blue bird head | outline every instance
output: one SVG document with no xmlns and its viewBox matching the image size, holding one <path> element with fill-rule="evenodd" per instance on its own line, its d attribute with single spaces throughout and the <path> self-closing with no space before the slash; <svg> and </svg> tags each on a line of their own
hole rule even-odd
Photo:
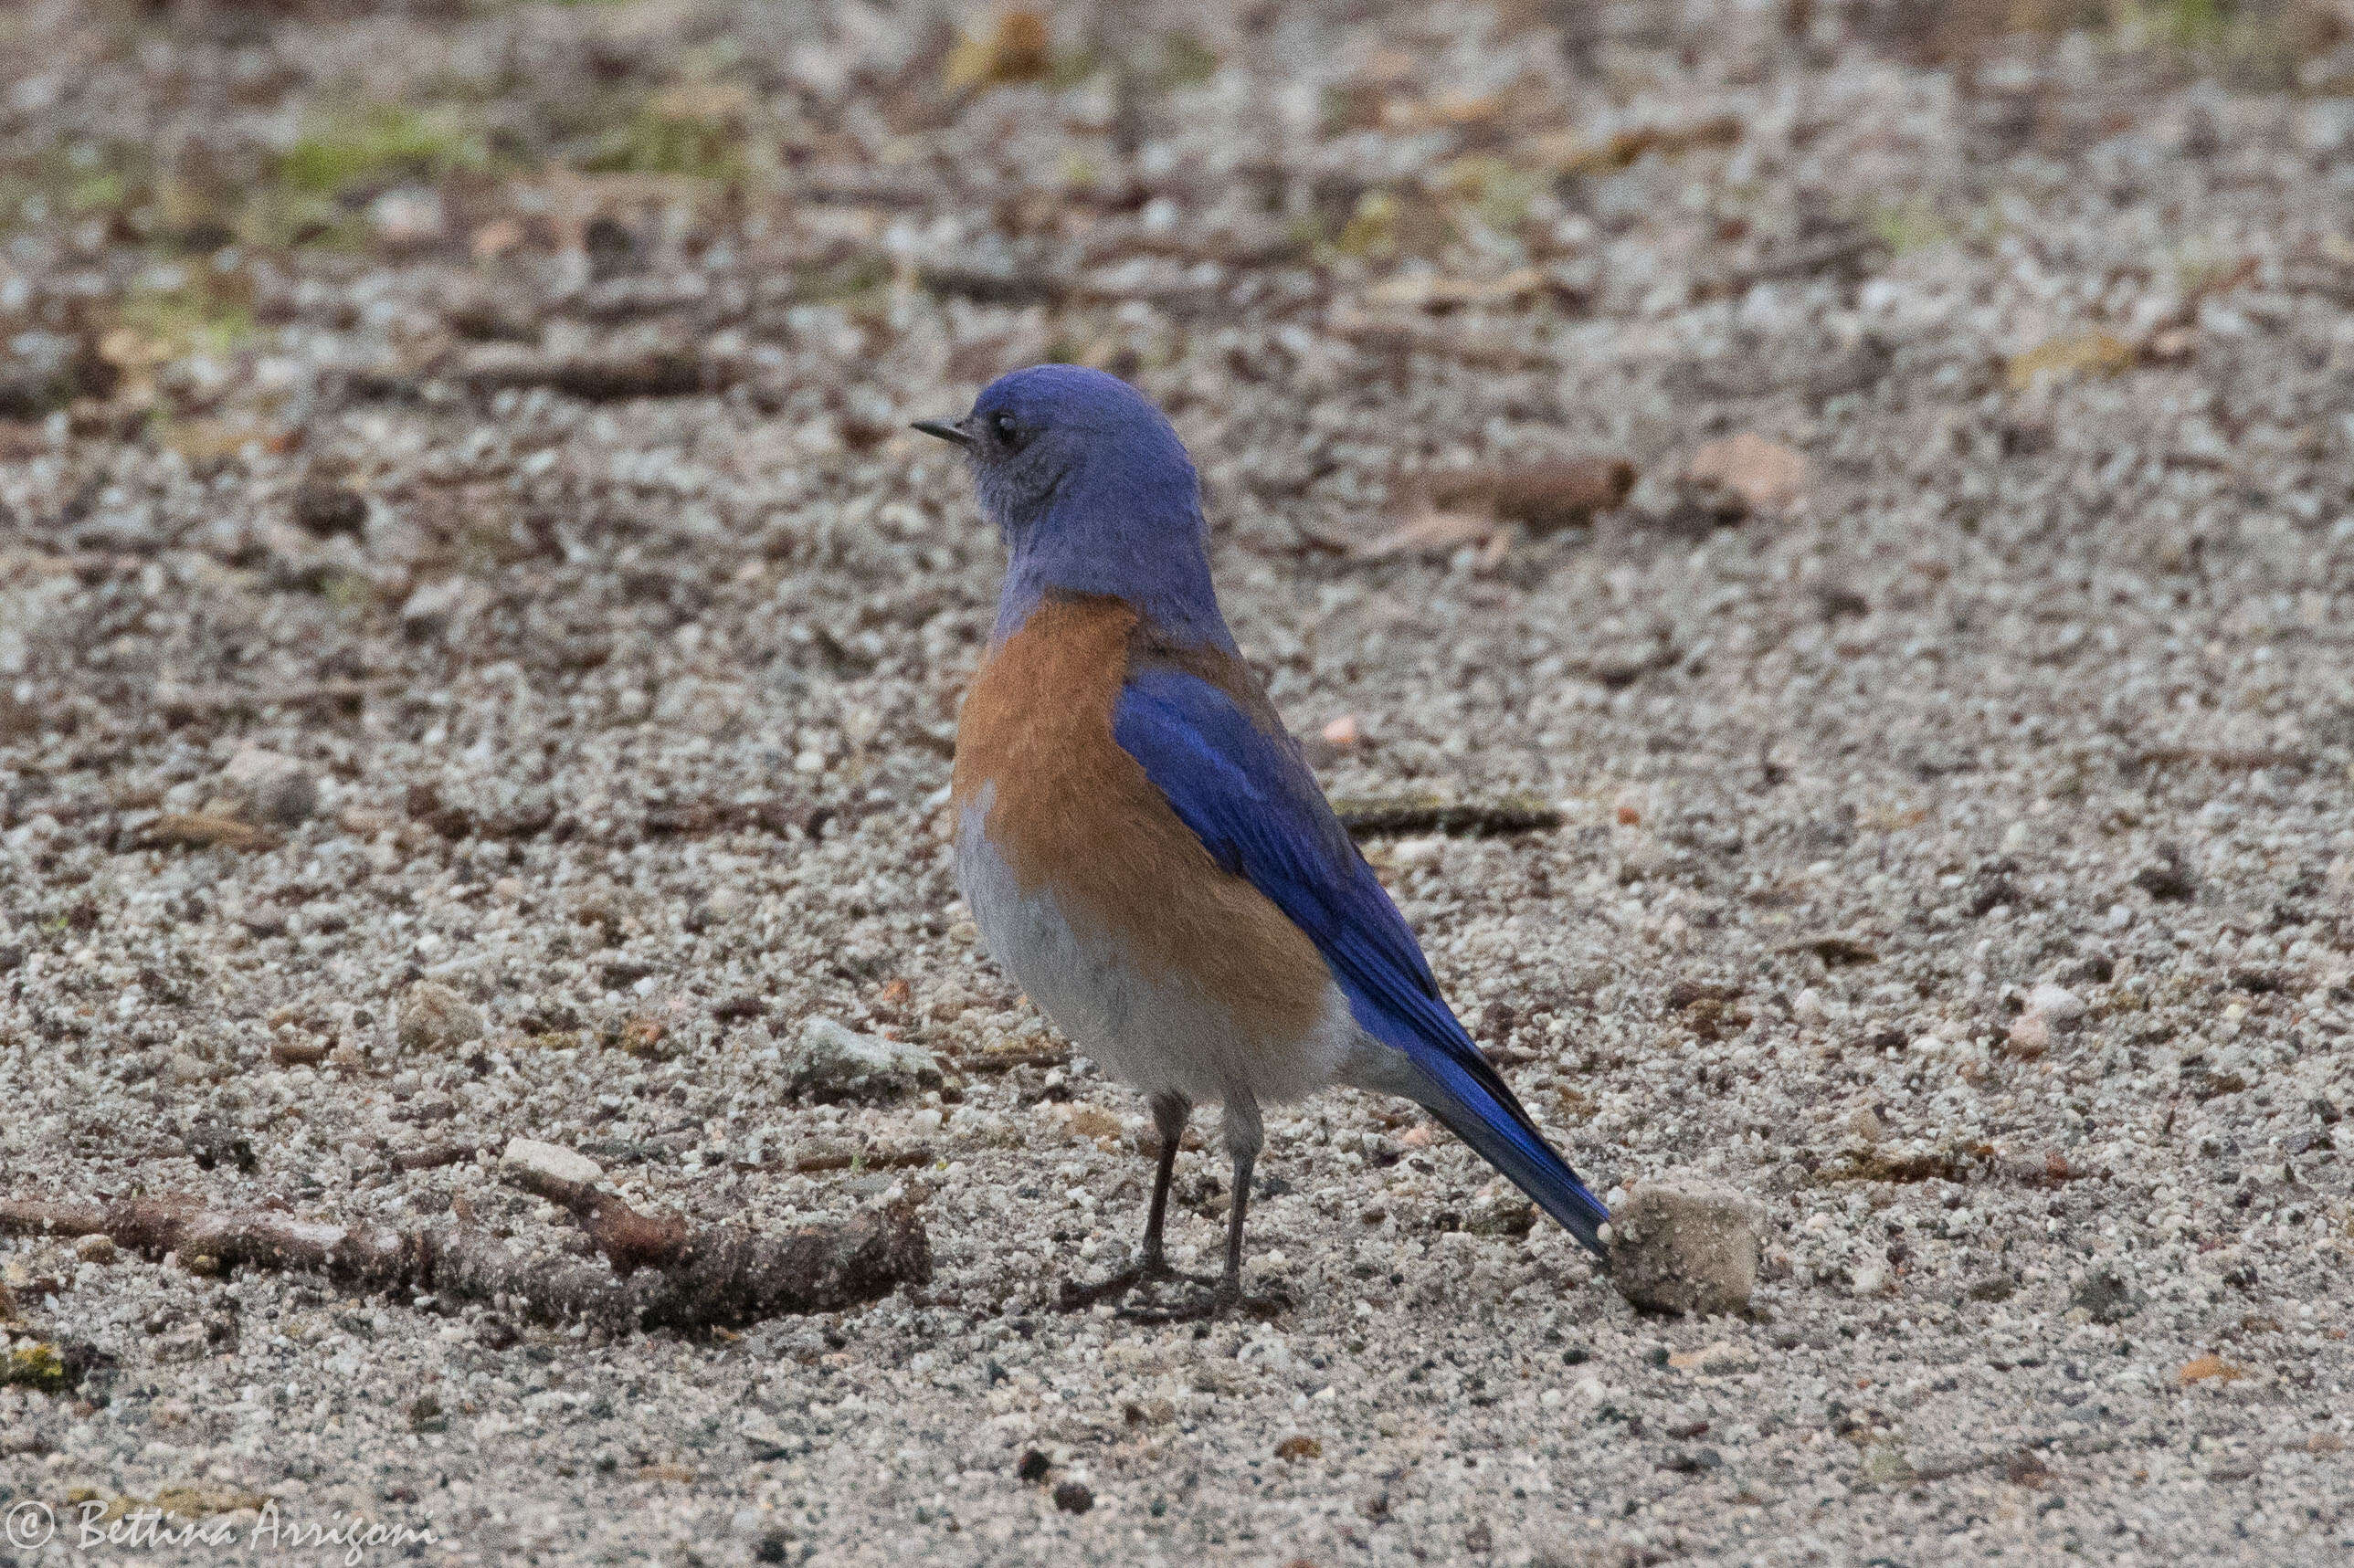
<svg viewBox="0 0 2354 1568">
<path fill-rule="evenodd" d="M 1179 641 L 1232 651 L 1233 642 L 1214 601 L 1196 471 L 1169 419 L 1133 387 L 1106 373 L 1078 366 L 1048 364 L 1010 373 L 986 387 L 967 416 L 953 421 L 919 421 L 914 428 L 959 445 L 968 457 L 984 513 L 1008 543 L 1010 557 L 996 634 L 1013 631 L 1048 592 L 1108 595 L 1128 601 L 1158 632 Z"/>
</svg>

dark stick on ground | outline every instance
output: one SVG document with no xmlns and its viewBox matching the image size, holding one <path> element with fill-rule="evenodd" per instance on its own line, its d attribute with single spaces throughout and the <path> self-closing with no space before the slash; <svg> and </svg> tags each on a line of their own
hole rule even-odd
<svg viewBox="0 0 2354 1568">
<path fill-rule="evenodd" d="M 1453 803 L 1410 799 L 1395 800 L 1336 801 L 1336 813 L 1352 836 L 1359 840 L 1445 832 L 1447 836 L 1485 838 L 1547 832 L 1559 828 L 1564 821 L 1559 810 L 1534 800 L 1511 800 L 1498 801 Z"/>
<path fill-rule="evenodd" d="M 779 1315 L 838 1309 L 930 1278 L 929 1240 L 912 1203 L 900 1202 L 843 1221 L 767 1234 L 738 1225 L 695 1227 L 676 1217 L 642 1214 L 611 1194 L 577 1189 L 558 1192 L 545 1181 L 528 1184 L 572 1212 L 610 1265 L 525 1257 L 467 1225 L 398 1228 L 309 1221 L 274 1211 L 209 1209 L 192 1200 L 146 1199 L 96 1204 L 31 1199 L 0 1199 L 0 1234 L 101 1235 L 152 1256 L 175 1252 L 186 1263 L 206 1257 L 219 1266 L 317 1273 L 355 1288 L 488 1300 L 504 1295 L 514 1311 L 542 1322 L 586 1321 L 614 1329 L 735 1327 Z"/>
</svg>

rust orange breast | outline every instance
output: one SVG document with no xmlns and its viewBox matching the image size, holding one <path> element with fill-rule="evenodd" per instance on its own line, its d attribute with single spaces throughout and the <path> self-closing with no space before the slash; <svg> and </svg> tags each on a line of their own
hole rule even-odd
<svg viewBox="0 0 2354 1568">
<path fill-rule="evenodd" d="M 1113 598 L 1045 599 L 991 654 L 976 677 L 960 717 L 951 792 L 960 816 L 987 802 L 980 827 L 1026 895 L 1052 895 L 1076 930 L 1112 939 L 1152 980 L 1188 980 L 1249 1023 L 1281 1039 L 1304 1035 L 1322 1016 L 1331 972 L 1306 936 L 1250 883 L 1220 868 L 1114 735 L 1114 713 L 1141 633 L 1134 609 Z"/>
</svg>

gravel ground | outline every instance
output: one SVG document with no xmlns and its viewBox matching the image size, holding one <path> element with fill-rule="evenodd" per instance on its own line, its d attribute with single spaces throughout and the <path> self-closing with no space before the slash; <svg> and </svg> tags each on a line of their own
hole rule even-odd
<svg viewBox="0 0 2354 1568">
<path fill-rule="evenodd" d="M 210 1526 L 429 1531 L 367 1560 L 725 1563 L 2324 1563 L 2354 1554 L 2348 1124 L 2354 1096 L 2354 58 L 2317 8 L 2232 7 L 2194 37 L 2145 7 L 2094 33 L 1997 39 L 1967 6 L 1210 5 L 1025 17 L 680 0 L 623 5 L 27 5 L 0 16 L 0 1200 L 165 1195 L 347 1224 L 472 1226 L 541 1261 L 582 1259 L 571 1221 L 500 1178 L 512 1138 L 577 1150 L 641 1209 L 774 1228 L 909 1200 L 930 1236 L 932 1277 L 861 1308 L 705 1333 L 537 1326 L 521 1310 L 31 1234 L 2 1242 L 0 1502 Z M 1250 1266 L 1299 1298 L 1281 1317 L 1162 1328 L 1054 1308 L 1056 1280 L 1113 1268 L 1140 1228 L 1151 1136 L 1141 1103 L 1066 1049 L 988 963 L 952 887 L 942 810 L 957 700 L 985 638 L 1000 559 L 948 454 L 901 427 L 1045 356 L 1115 367 L 1167 406 L 1203 466 L 1228 610 L 1337 798 L 1557 804 L 1559 825 L 1483 837 L 1385 833 L 1367 844 L 1472 1029 L 1596 1187 L 1698 1181 L 1764 1204 L 1764 1269 L 1742 1316 L 1649 1318 L 1418 1116 L 1346 1093 L 1270 1116 Z M 816 1016 L 931 1053 L 940 1086 L 822 1106 L 796 1096 L 789 1061 Z M 1225 1200 L 1214 1140 L 1180 1163 L 1176 1253 L 1212 1262 Z M 1624 505 L 1543 505 L 1584 458 L 1633 465 Z M 60 1540 L 0 1544 L 0 1563 L 82 1560 Z"/>
</svg>

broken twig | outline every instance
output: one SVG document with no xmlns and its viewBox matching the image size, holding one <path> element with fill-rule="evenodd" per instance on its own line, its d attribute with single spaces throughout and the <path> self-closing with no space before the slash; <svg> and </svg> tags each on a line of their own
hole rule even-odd
<svg viewBox="0 0 2354 1568">
<path fill-rule="evenodd" d="M 109 1235 L 118 1245 L 219 1267 L 285 1270 L 323 1275 L 356 1288 L 484 1300 L 504 1297 L 514 1310 L 540 1321 L 586 1321 L 614 1329 L 737 1327 L 777 1315 L 838 1309 L 930 1278 L 928 1240 L 912 1202 L 898 1202 L 837 1224 L 814 1224 L 771 1234 L 738 1225 L 695 1227 L 677 1217 L 642 1214 L 613 1195 L 545 1180 L 525 1183 L 572 1212 L 611 1266 L 522 1256 L 469 1225 L 398 1228 L 310 1221 L 272 1211 L 208 1209 L 190 1199 L 129 1199 L 103 1205 L 28 1199 L 0 1200 L 0 1234 Z"/>
<path fill-rule="evenodd" d="M 1511 799 L 1490 801 L 1450 802 L 1412 798 L 1401 800 L 1335 802 L 1337 814 L 1352 837 L 1362 839 L 1441 833 L 1450 836 L 1485 838 L 1545 832 L 1559 828 L 1564 819 L 1559 810 L 1534 800 Z"/>
</svg>

